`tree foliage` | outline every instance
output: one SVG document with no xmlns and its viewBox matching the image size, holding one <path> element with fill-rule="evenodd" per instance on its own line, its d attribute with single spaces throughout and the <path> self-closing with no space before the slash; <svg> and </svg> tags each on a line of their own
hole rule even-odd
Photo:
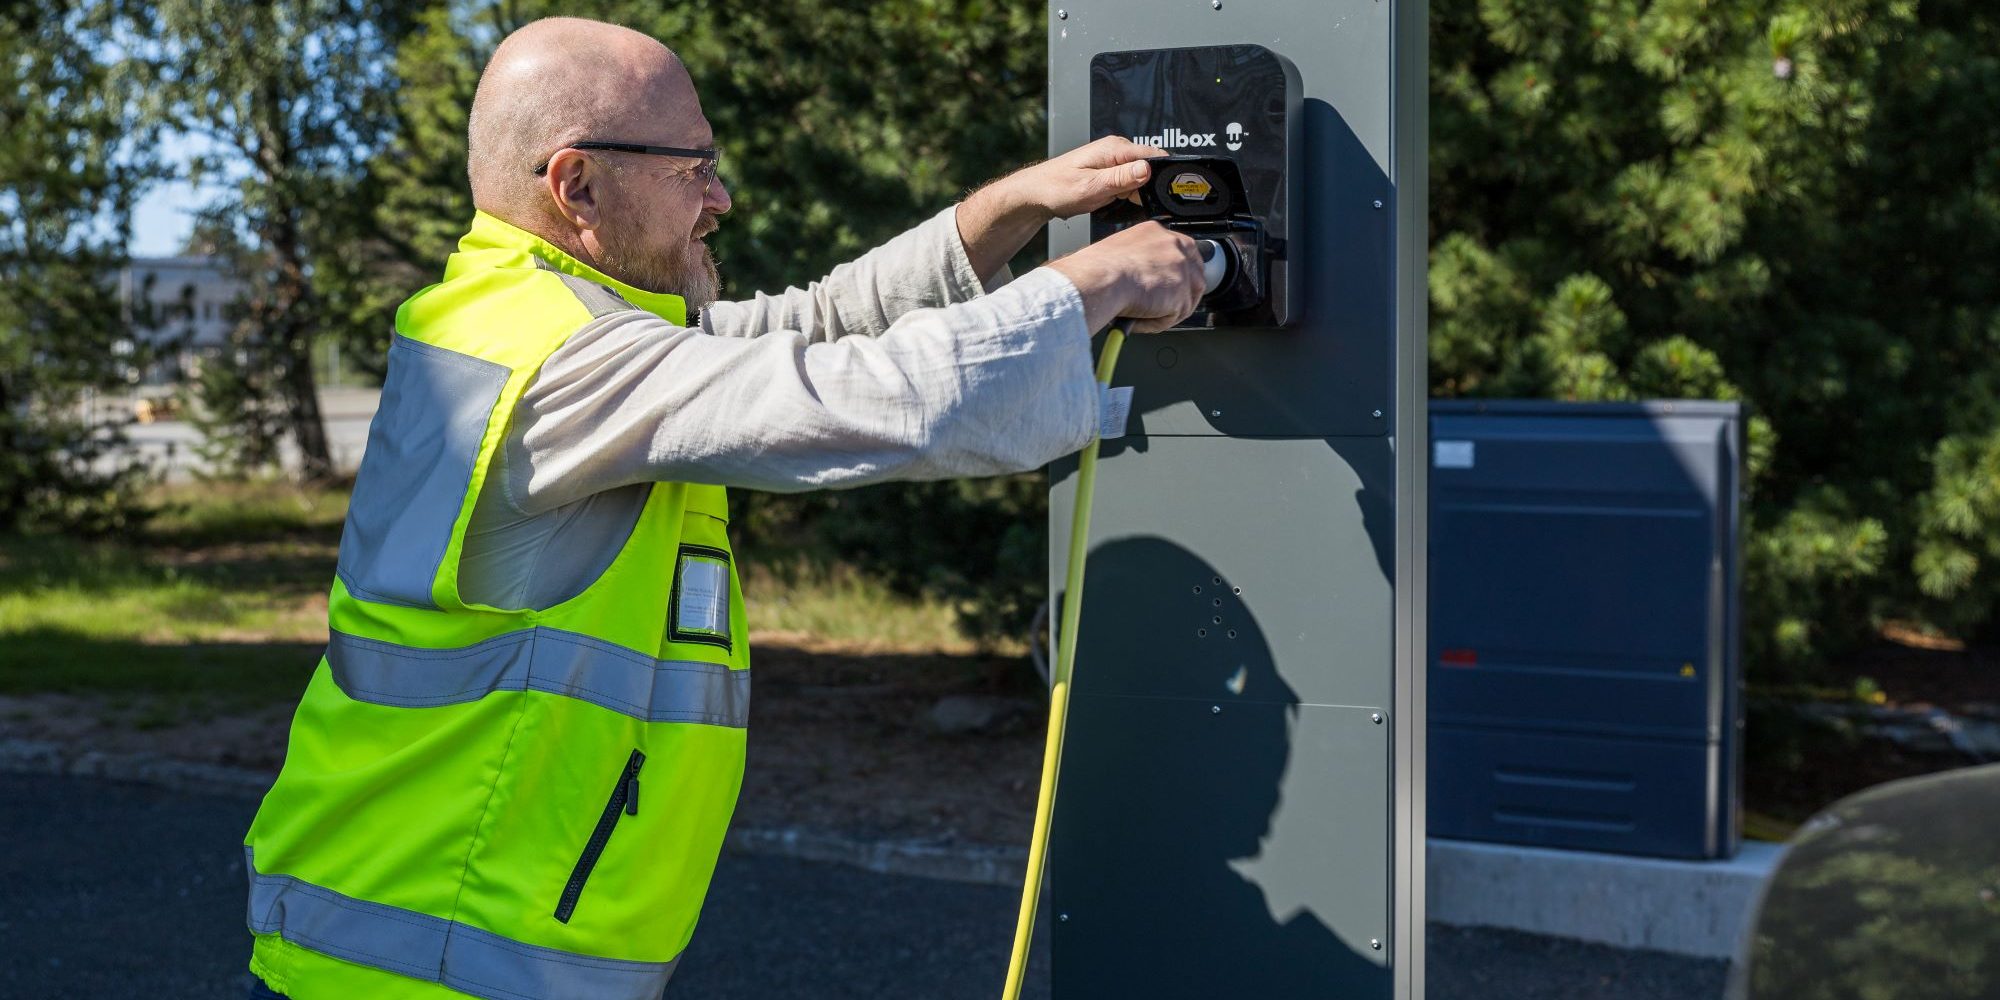
<svg viewBox="0 0 2000 1000">
<path fill-rule="evenodd" d="M 283 432 L 297 447 L 304 479 L 325 479 L 333 472 L 315 387 L 311 346 L 353 310 L 345 303 L 361 272 L 369 269 L 375 179 L 366 167 L 391 135 L 397 80 L 392 70 L 398 44 L 421 4 L 396 0 L 284 0 L 249 4 L 210 0 L 152 0 L 134 6 L 132 62 L 147 78 L 144 122 L 205 139 L 221 152 L 197 157 L 193 170 L 233 182 L 204 212 L 203 234 L 246 284 L 244 307 L 225 351 L 204 369 L 198 385 L 211 432 L 243 464 L 263 464 L 275 457 L 276 435 Z"/>
<path fill-rule="evenodd" d="M 117 285 L 132 206 L 154 169 L 145 132 L 131 129 L 132 81 L 103 55 L 113 33 L 108 10 L 74 2 L 8 6 L 0 15 L 0 226 L 0 532 L 40 526 L 105 531 L 122 526 L 139 510 L 132 493 L 144 470 L 119 454 L 124 421 L 92 414 L 81 405 L 94 390 L 121 387 L 146 359 L 119 302 Z"/>
<path fill-rule="evenodd" d="M 1990 278 L 2000 250 L 2000 125 L 1989 112 L 2000 83 L 1995 13 L 1975 0 L 1814 0 L 1810 2 L 1433 0 L 1432 367 L 1437 394 L 1604 399 L 1675 397 L 1742 399 L 1751 407 L 1746 595 L 1752 662 L 1765 667 L 1811 662 L 1857 637 L 1881 616 L 1908 616 L 1963 630 L 1993 620 L 2000 589 L 2000 290 Z"/>
</svg>

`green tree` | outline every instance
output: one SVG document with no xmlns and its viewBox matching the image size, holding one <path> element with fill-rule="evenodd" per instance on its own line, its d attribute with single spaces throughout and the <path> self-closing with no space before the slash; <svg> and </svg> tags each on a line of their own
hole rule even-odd
<svg viewBox="0 0 2000 1000">
<path fill-rule="evenodd" d="M 392 59 L 420 4 L 395 0 L 294 0 L 249 4 L 205 0 L 156 0 L 135 9 L 131 36 L 147 40 L 133 54 L 148 83 L 146 122 L 208 140 L 218 152 L 197 157 L 193 171 L 234 181 L 204 212 L 204 236 L 231 260 L 248 291 L 228 348 L 202 374 L 200 385 L 207 420 L 248 465 L 275 455 L 273 436 L 281 430 L 297 445 L 304 479 L 327 479 L 332 465 L 314 381 L 312 345 L 355 311 L 343 299 L 370 248 L 370 206 L 378 199 L 367 166 L 389 137 L 397 88 Z"/>
<path fill-rule="evenodd" d="M 1761 3 L 1744 0 L 1593 0 L 1552 4 L 1512 0 L 1433 0 L 1432 359 L 1436 393 L 1594 399 L 1698 397 L 1747 400 L 1751 407 L 1746 599 L 1753 665 L 1807 665 L 1861 636 L 1883 615 L 1908 615 L 1962 628 L 1995 619 L 2000 549 L 2000 309 L 2000 290 L 1989 278 L 2000 246 L 2000 130 L 1989 111 L 2000 85 L 1991 5 L 1954 0 L 1849 0 Z"/>
<path fill-rule="evenodd" d="M 92 390 L 121 386 L 147 362 L 147 351 L 121 306 L 118 287 L 132 206 L 155 171 L 147 135 L 131 130 L 132 81 L 107 60 L 114 25 L 102 4 L 10 5 L 0 16 L 0 234 L 0 532 L 38 526 L 108 530 L 127 522 L 138 510 L 132 493 L 145 471 L 120 453 L 123 421 L 92 415 L 79 406 Z"/>
</svg>

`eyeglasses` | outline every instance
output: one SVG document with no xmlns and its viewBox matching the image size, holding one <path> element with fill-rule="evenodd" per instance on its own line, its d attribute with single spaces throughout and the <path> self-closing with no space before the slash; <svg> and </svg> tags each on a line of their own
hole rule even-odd
<svg viewBox="0 0 2000 1000">
<path fill-rule="evenodd" d="M 606 141 L 580 141 L 568 144 L 562 148 L 584 150 L 601 150 L 695 158 L 704 161 L 692 170 L 692 176 L 704 183 L 704 193 L 717 174 L 721 152 L 718 148 L 697 149 Z M 549 162 L 545 160 L 534 169 L 534 176 L 545 176 Z"/>
</svg>

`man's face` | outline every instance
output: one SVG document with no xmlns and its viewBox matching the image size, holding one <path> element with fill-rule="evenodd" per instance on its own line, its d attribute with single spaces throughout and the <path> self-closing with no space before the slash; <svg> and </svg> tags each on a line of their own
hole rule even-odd
<svg viewBox="0 0 2000 1000">
<path fill-rule="evenodd" d="M 612 170 L 604 223 L 598 232 L 605 267 L 613 276 L 648 291 L 677 294 L 686 299 L 691 313 L 714 301 L 719 291 L 719 273 L 704 238 L 718 227 L 718 217 L 729 210 L 732 202 L 720 176 L 706 182 L 700 175 L 701 161 L 693 158 L 593 151 Z M 713 132 L 704 118 L 694 128 L 644 141 L 697 149 L 712 146 Z"/>
</svg>

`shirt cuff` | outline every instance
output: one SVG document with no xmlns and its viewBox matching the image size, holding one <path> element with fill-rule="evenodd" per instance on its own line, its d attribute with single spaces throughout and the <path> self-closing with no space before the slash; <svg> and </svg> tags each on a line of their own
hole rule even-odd
<svg viewBox="0 0 2000 1000">
<path fill-rule="evenodd" d="M 1061 272 L 1049 267 L 1039 267 L 1019 278 L 1010 280 L 1008 296 L 1024 300 L 1044 325 L 1059 330 L 1065 345 L 1082 344 L 1086 356 L 1092 333 L 1087 327 L 1085 309 L 1080 292 L 1071 280 Z"/>
<path fill-rule="evenodd" d="M 948 283 L 953 302 L 968 301 L 998 289 L 1012 280 L 1011 270 L 1004 264 L 991 281 L 983 281 L 974 270 L 958 228 L 956 214 L 958 206 L 954 203 L 933 217 L 930 224 L 940 230 L 940 240 L 944 244 L 947 263 Z"/>
</svg>

